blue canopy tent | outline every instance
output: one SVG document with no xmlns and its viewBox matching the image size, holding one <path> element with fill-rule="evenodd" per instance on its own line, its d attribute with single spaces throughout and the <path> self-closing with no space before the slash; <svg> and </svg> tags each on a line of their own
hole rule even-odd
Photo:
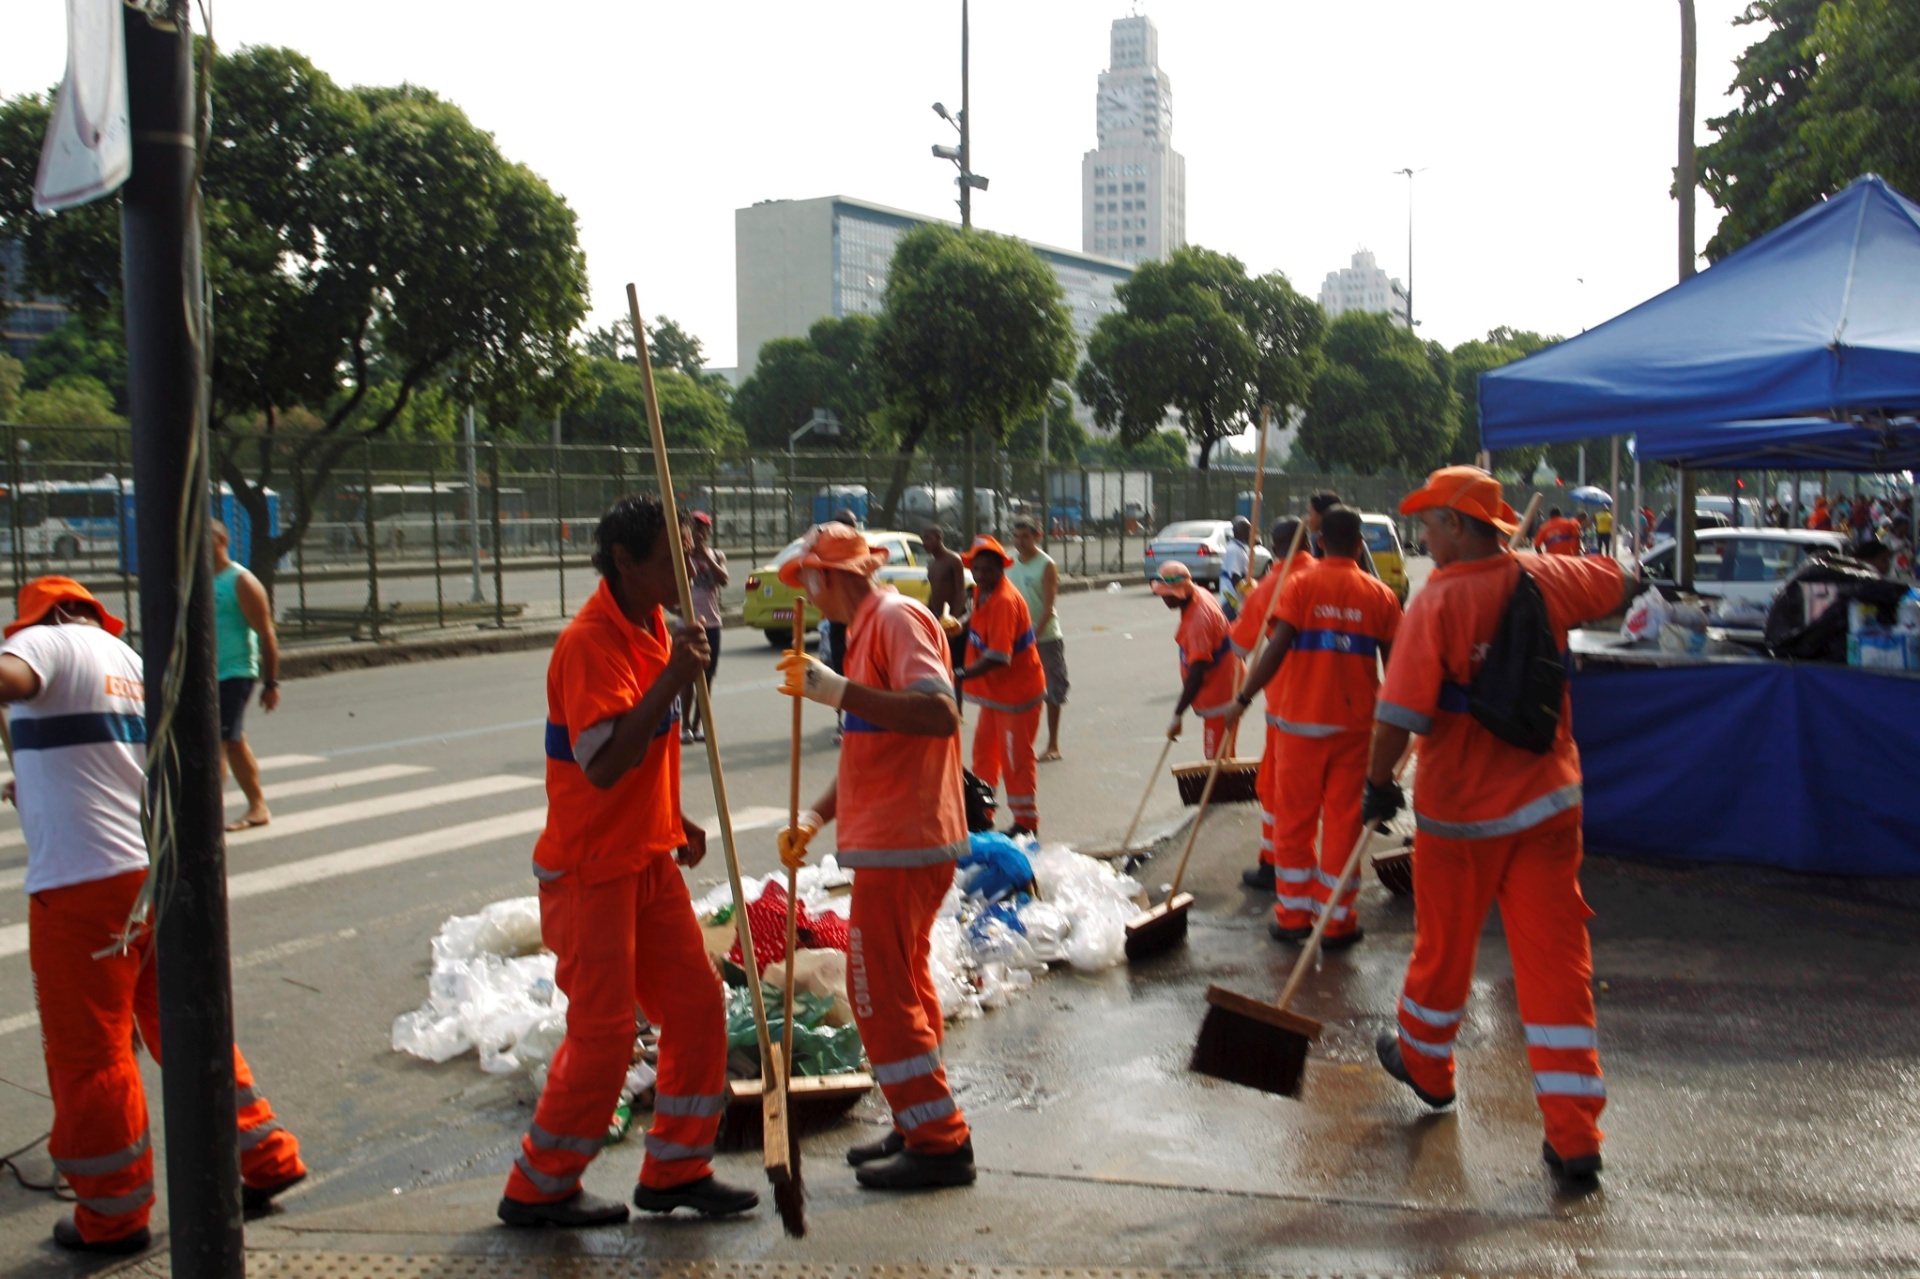
<svg viewBox="0 0 1920 1279">
<path fill-rule="evenodd" d="M 1920 470 L 1920 207 L 1869 175 L 1707 270 L 1585 334 L 1482 376 L 1479 391 L 1482 447 L 1498 449 L 1634 433 L 1640 456 L 1703 469 Z M 1582 669 L 1573 676 L 1574 729 L 1586 769 L 1585 831 L 1590 847 L 1698 860 L 1754 862 L 1802 871 L 1920 876 L 1920 790 L 1889 762 L 1920 758 L 1920 678 L 1813 665 L 1760 663 L 1651 670 Z"/>
</svg>

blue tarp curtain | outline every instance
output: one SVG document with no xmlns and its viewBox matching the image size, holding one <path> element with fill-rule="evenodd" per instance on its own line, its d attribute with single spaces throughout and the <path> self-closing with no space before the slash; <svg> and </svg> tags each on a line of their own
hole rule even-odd
<svg viewBox="0 0 1920 1279">
<path fill-rule="evenodd" d="M 1585 841 L 1593 850 L 1767 865 L 1795 871 L 1835 874 L 1920 876 L 1920 785 L 1914 784 L 1913 759 L 1899 757 L 1913 746 L 1920 717 L 1920 680 L 1809 664 L 1765 664 L 1654 669 L 1586 669 L 1571 681 L 1573 725 L 1585 776 Z"/>
<path fill-rule="evenodd" d="M 1920 393 L 1920 208 L 1870 175 L 1694 277 L 1587 333 L 1482 376 L 1479 389 L 1481 441 L 1489 450 L 1637 433 L 1642 456 L 1702 465 L 1741 465 L 1872 470 L 1907 469 L 1920 457 L 1920 432 L 1912 421 Z M 1906 421 L 1890 435 L 1855 422 Z"/>
</svg>

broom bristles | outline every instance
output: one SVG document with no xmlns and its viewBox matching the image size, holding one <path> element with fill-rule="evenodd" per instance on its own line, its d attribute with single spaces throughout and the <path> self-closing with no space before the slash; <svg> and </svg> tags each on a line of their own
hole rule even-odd
<svg viewBox="0 0 1920 1279">
<path fill-rule="evenodd" d="M 1260 762 L 1256 759 L 1230 759 L 1223 762 L 1210 801 L 1211 805 L 1255 802 Z M 1199 803 L 1211 767 L 1206 764 L 1176 766 L 1173 772 L 1183 805 L 1194 806 Z"/>
<path fill-rule="evenodd" d="M 1207 992 L 1208 1006 L 1189 1068 L 1229 1082 L 1290 1097 L 1297 1096 L 1303 1077 L 1308 1048 L 1324 1029 L 1320 1022 L 1212 985 Z"/>
<path fill-rule="evenodd" d="M 1373 866 L 1377 879 L 1395 897 L 1409 897 L 1413 895 L 1414 889 L 1411 853 L 1399 852 L 1373 858 Z"/>
<path fill-rule="evenodd" d="M 774 1202 L 786 1234 L 795 1238 L 803 1238 L 807 1232 L 804 1204 L 805 1194 L 801 1168 L 801 1153 L 797 1138 L 790 1133 L 788 1165 L 789 1175 L 784 1181 L 775 1180 L 773 1187 Z"/>
<path fill-rule="evenodd" d="M 1188 893 L 1181 894 L 1137 916 L 1125 926 L 1124 953 L 1129 960 L 1136 960 L 1171 948 L 1183 942 L 1188 934 L 1188 913 L 1194 899 Z"/>
</svg>

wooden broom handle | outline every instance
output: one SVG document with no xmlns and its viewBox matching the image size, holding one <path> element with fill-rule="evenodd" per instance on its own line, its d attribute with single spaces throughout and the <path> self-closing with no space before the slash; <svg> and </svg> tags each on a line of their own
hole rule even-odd
<svg viewBox="0 0 1920 1279">
<path fill-rule="evenodd" d="M 1300 549 L 1307 529 L 1304 518 L 1297 525 L 1287 553 L 1282 562 L 1247 664 L 1249 668 L 1257 662 L 1266 645 L 1268 626 L 1277 613 L 1280 598 L 1293 559 Z M 1169 893 L 1169 901 L 1178 893 L 1214 789 L 1225 760 L 1225 742 L 1223 738 L 1220 752 L 1212 760 L 1193 823 L 1191 827 Z"/>
<path fill-rule="evenodd" d="M 704 670 L 694 678 L 697 701 L 705 727 L 706 747 L 724 857 L 735 909 L 735 919 L 757 1031 L 764 1076 L 772 1061 L 770 1034 L 741 876 L 710 692 Z M 681 535 L 677 506 L 644 325 L 634 284 L 627 284 L 627 293 L 662 506 L 666 519 L 665 535 L 676 539 L 671 557 L 684 621 L 690 624 L 694 617 L 690 578 L 686 559 L 677 542 Z"/>
<path fill-rule="evenodd" d="M 1276 1004 L 1282 1011 L 1287 1008 L 1320 951 L 1323 937 L 1329 923 L 1348 884 L 1353 878 L 1372 840 L 1373 830 L 1363 823 L 1361 835 L 1348 859 L 1330 898 L 1327 908 L 1320 913 L 1299 959 Z"/>
<path fill-rule="evenodd" d="M 788 868 L 788 903 L 786 925 L 786 945 L 787 961 L 783 995 L 783 1029 L 782 1060 L 789 1085 L 793 1071 L 794 1005 L 797 946 L 798 870 Z M 801 790 L 801 758 L 804 698 L 794 696 L 791 720 L 791 743 L 789 777 L 789 829 L 798 828 Z M 804 596 L 797 596 L 793 604 L 793 632 L 794 652 L 805 657 L 804 621 L 807 602 Z"/>
<path fill-rule="evenodd" d="M 1543 503 L 1543 494 L 1535 492 L 1515 531 L 1510 537 L 1508 545 L 1509 550 L 1519 550 L 1526 544 L 1526 531 Z"/>
<path fill-rule="evenodd" d="M 1121 846 L 1122 852 L 1131 847 L 1133 839 L 1151 795 L 1160 770 L 1164 767 L 1171 750 L 1174 741 L 1173 737 L 1167 737 L 1152 771 Z"/>
<path fill-rule="evenodd" d="M 1251 526 L 1248 545 L 1248 573 L 1252 572 L 1252 551 L 1260 542 L 1260 524 L 1270 409 L 1264 404 L 1261 411 L 1256 467 L 1256 481 L 1251 504 Z"/>
</svg>

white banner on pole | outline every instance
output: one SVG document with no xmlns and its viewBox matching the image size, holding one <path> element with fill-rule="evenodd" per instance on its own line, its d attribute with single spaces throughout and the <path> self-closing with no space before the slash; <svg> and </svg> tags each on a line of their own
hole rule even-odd
<svg viewBox="0 0 1920 1279">
<path fill-rule="evenodd" d="M 35 182 L 34 205 L 39 212 L 53 212 L 90 202 L 115 191 L 126 181 L 131 169 L 131 143 L 124 45 L 123 0 L 68 0 L 69 56 L 66 73 L 56 99 Z"/>
</svg>

